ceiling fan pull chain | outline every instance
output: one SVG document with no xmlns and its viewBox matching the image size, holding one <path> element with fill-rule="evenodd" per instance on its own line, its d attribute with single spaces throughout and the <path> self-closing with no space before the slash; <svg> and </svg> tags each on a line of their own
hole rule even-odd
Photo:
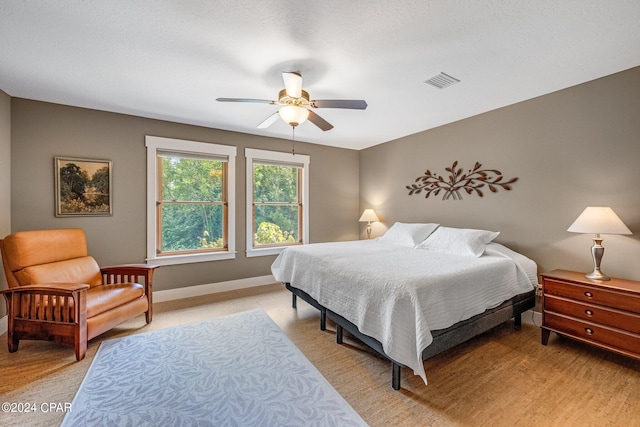
<svg viewBox="0 0 640 427">
<path fill-rule="evenodd" d="M 292 125 L 292 155 L 295 155 L 295 126 Z"/>
</svg>

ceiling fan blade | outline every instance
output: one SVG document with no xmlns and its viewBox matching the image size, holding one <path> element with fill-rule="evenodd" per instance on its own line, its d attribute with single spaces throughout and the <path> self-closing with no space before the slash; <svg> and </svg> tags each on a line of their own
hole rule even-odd
<svg viewBox="0 0 640 427">
<path fill-rule="evenodd" d="M 299 73 L 293 72 L 284 72 L 282 73 L 285 89 L 287 95 L 294 98 L 300 98 L 302 93 L 302 77 Z"/>
<path fill-rule="evenodd" d="M 325 131 L 331 130 L 334 126 L 332 125 L 324 119 L 312 111 L 310 109 L 308 119 L 310 121 L 322 130 Z"/>
<path fill-rule="evenodd" d="M 217 98 L 216 101 L 223 102 L 237 102 L 258 103 L 264 103 L 275 104 L 275 101 L 270 100 L 258 99 L 233 98 Z"/>
<path fill-rule="evenodd" d="M 273 124 L 274 122 L 278 120 L 279 116 L 278 112 L 276 110 L 276 112 L 269 116 L 262 122 L 256 127 L 259 129 L 263 129 L 267 128 Z"/>
<path fill-rule="evenodd" d="M 333 108 L 352 109 L 356 109 L 363 110 L 367 108 L 367 103 L 363 100 L 311 100 L 311 106 L 315 108 Z"/>
</svg>

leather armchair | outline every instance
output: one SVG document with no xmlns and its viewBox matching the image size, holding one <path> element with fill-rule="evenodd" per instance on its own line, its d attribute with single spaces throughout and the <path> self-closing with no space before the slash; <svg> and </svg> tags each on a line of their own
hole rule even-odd
<svg viewBox="0 0 640 427">
<path fill-rule="evenodd" d="M 20 339 L 46 340 L 73 345 L 78 362 L 85 357 L 88 340 L 99 335 L 125 321 L 144 313 L 147 323 L 152 322 L 152 278 L 156 265 L 134 264 L 112 267 L 100 268 L 94 258 L 87 254 L 86 236 L 83 230 L 76 228 L 17 232 L 0 240 L 2 260 L 9 288 L 0 292 L 4 295 L 7 305 L 8 327 L 7 335 L 9 352 L 17 352 Z"/>
</svg>

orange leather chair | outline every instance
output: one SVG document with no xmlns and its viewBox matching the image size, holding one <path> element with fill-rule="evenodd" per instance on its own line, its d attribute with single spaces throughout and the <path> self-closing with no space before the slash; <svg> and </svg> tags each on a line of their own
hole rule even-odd
<svg viewBox="0 0 640 427">
<path fill-rule="evenodd" d="M 54 342 L 75 345 L 76 360 L 82 360 L 85 356 L 88 340 L 135 316 L 145 313 L 147 323 L 152 322 L 152 279 L 154 270 L 157 266 L 142 264 L 133 264 L 114 267 L 100 268 L 95 260 L 87 254 L 86 236 L 82 229 L 58 229 L 17 232 L 6 237 L 0 243 L 3 264 L 9 288 L 1 292 L 5 297 L 7 305 L 8 323 L 7 335 L 9 352 L 17 352 L 20 339 L 50 340 Z"/>
</svg>

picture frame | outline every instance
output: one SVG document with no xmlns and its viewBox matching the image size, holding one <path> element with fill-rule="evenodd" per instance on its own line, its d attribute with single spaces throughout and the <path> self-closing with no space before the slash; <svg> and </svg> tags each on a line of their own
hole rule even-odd
<svg viewBox="0 0 640 427">
<path fill-rule="evenodd" d="M 55 181 L 55 217 L 95 216 L 112 216 L 113 201 L 112 186 L 112 161 L 93 159 L 66 157 L 54 157 Z"/>
</svg>

